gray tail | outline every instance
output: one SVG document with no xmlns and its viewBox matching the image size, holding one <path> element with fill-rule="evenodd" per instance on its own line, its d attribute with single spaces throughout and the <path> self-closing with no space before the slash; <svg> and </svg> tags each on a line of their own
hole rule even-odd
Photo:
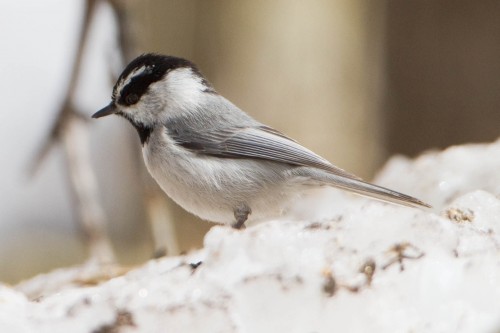
<svg viewBox="0 0 500 333">
<path fill-rule="evenodd" d="M 325 172 L 318 170 L 314 170 L 314 176 L 310 178 L 316 181 L 319 181 L 324 184 L 342 189 L 351 192 L 364 196 L 376 199 L 383 201 L 411 207 L 424 208 L 422 207 L 431 208 L 430 205 L 418 199 L 411 196 L 363 181 L 358 179 L 353 179 Z"/>
<path fill-rule="evenodd" d="M 392 190 L 379 186 L 375 185 L 362 181 L 349 179 L 348 181 L 344 182 L 338 182 L 333 185 L 351 192 L 383 201 L 389 202 L 411 207 L 415 207 L 422 208 L 422 207 L 431 208 L 430 205 L 418 199 L 408 195 Z"/>
</svg>

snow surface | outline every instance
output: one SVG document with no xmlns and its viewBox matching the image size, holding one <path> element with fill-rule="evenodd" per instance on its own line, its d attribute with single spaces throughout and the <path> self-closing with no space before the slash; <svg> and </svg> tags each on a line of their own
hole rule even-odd
<svg viewBox="0 0 500 333">
<path fill-rule="evenodd" d="M 206 236 L 203 249 L 185 256 L 152 260 L 134 269 L 88 266 L 62 269 L 25 281 L 14 288 L 0 286 L 0 332 L 302 332 L 500 332 L 500 178 L 500 140 L 492 144 L 453 147 L 442 152 L 427 153 L 413 161 L 395 157 L 379 175 L 379 183 L 412 193 L 437 206 L 427 211 L 402 207 L 347 195 L 337 191 L 319 191 L 304 200 L 301 213 L 303 221 L 271 221 L 239 231 L 215 225 Z"/>
</svg>

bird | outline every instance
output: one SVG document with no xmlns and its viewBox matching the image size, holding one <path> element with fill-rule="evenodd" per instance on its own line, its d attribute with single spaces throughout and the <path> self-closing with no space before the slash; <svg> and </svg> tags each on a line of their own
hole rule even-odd
<svg viewBox="0 0 500 333">
<path fill-rule="evenodd" d="M 151 175 L 167 195 L 187 211 L 207 221 L 229 225 L 236 229 L 244 228 L 245 224 L 279 217 L 285 213 L 287 203 L 305 190 L 317 187 L 330 186 L 372 198 L 401 205 L 421 208 L 430 206 L 416 198 L 370 183 L 336 166 L 279 131 L 256 120 L 218 93 L 194 63 L 183 58 L 153 53 L 148 53 L 138 56 L 128 64 L 118 78 L 112 90 L 111 103 L 91 116 L 96 119 L 113 114 L 126 118 L 137 131 L 146 167 Z"/>
</svg>

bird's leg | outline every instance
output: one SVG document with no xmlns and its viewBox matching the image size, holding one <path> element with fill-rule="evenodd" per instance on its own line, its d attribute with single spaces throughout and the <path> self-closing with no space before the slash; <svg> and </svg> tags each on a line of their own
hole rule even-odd
<svg viewBox="0 0 500 333">
<path fill-rule="evenodd" d="M 251 209 L 245 204 L 241 204 L 234 209 L 234 216 L 236 220 L 237 221 L 233 224 L 231 226 L 236 229 L 244 229 L 245 227 L 244 223 L 245 223 L 248 218 L 248 215 L 251 214 Z"/>
</svg>

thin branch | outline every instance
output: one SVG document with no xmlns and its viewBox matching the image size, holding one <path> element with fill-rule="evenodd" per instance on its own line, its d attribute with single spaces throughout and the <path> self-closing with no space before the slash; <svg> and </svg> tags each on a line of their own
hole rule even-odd
<svg viewBox="0 0 500 333">
<path fill-rule="evenodd" d="M 173 255 L 181 253 L 180 251 L 175 229 L 174 217 L 172 213 L 172 203 L 169 206 L 165 194 L 146 172 L 144 167 L 141 167 L 144 187 L 144 202 L 153 236 L 154 245 L 156 254 L 160 253 Z M 128 13 L 125 0 L 107 0 L 114 9 L 117 17 L 119 32 L 118 40 L 120 49 L 124 60 L 129 61 L 138 54 L 136 38 L 136 23 Z M 136 155 L 137 159 L 141 159 L 140 155 Z"/>
<path fill-rule="evenodd" d="M 78 81 L 84 51 L 92 18 L 95 12 L 97 0 L 87 0 L 84 16 L 77 49 L 65 98 L 58 110 L 57 116 L 48 134 L 36 156 L 31 167 L 31 174 L 34 175 L 54 145 L 58 143 L 62 143 L 67 160 L 72 191 L 75 197 L 75 201 L 89 248 L 91 260 L 101 263 L 111 262 L 115 259 L 112 248 L 105 231 L 105 218 L 103 209 L 98 201 L 97 181 L 90 164 L 89 142 L 88 131 L 85 125 L 85 118 L 77 112 L 72 103 Z"/>
<path fill-rule="evenodd" d="M 92 16 L 95 10 L 96 4 L 98 0 L 87 0 L 87 4 L 83 18 L 82 27 L 79 38 L 78 46 L 71 72 L 70 80 L 65 97 L 60 107 L 54 122 L 51 127 L 46 138 L 35 156 L 36 156 L 31 165 L 29 173 L 34 176 L 45 159 L 53 146 L 56 143 L 60 140 L 61 132 L 63 128 L 70 118 L 71 115 L 79 115 L 71 106 L 70 108 L 72 98 L 74 95 L 78 80 L 83 54 Z"/>
</svg>

